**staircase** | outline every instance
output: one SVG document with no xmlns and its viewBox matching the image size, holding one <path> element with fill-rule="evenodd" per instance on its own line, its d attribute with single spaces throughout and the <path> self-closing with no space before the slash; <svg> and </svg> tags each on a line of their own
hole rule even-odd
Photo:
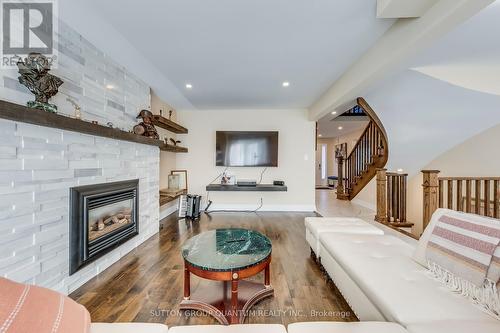
<svg viewBox="0 0 500 333">
<path fill-rule="evenodd" d="M 362 98 L 357 98 L 357 104 L 354 108 L 358 110 L 360 109 L 367 115 L 370 120 L 354 147 L 347 157 L 340 152 L 336 156 L 338 164 L 338 176 L 337 199 L 344 200 L 351 200 L 377 175 L 377 169 L 384 167 L 388 160 L 388 143 L 386 131 L 376 114 L 366 101 Z"/>
</svg>

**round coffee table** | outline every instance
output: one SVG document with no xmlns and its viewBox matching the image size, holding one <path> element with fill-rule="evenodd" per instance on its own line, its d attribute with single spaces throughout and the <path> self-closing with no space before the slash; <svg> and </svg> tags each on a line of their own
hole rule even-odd
<svg viewBox="0 0 500 333">
<path fill-rule="evenodd" d="M 184 282 L 184 299 L 180 305 L 180 309 L 185 310 L 189 309 L 202 311 L 216 318 L 220 323 L 225 325 L 243 323 L 249 308 L 264 298 L 272 296 L 274 291 L 270 284 L 271 241 L 266 237 L 255 231 L 243 229 L 218 229 L 205 232 L 191 238 L 183 245 L 182 252 L 185 267 Z M 195 291 L 191 295 L 190 280 L 191 273 L 206 280 L 201 280 Z M 264 270 L 264 283 L 242 280 L 257 274 Z"/>
</svg>

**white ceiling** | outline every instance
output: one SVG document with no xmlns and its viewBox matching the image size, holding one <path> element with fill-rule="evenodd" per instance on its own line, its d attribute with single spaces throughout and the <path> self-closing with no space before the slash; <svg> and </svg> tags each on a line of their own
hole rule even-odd
<svg viewBox="0 0 500 333">
<path fill-rule="evenodd" d="M 498 88 L 493 86 L 500 65 L 500 42 L 497 35 L 500 30 L 500 5 L 499 0 L 455 29 L 413 60 L 410 69 L 388 78 L 376 86 L 364 97 L 377 113 L 388 133 L 390 146 L 389 170 L 402 168 L 411 174 L 416 174 L 431 161 L 460 143 L 485 130 L 500 123 L 500 94 L 497 94 Z M 483 81 L 479 80 L 480 75 L 484 76 Z M 482 68 L 490 69 L 477 71 Z"/>
<path fill-rule="evenodd" d="M 245 109 L 254 108 L 304 108 L 311 104 L 358 58 L 393 24 L 393 19 L 376 19 L 376 0 L 295 0 L 255 0 L 251 1 L 233 0 L 120 0 L 86 0 L 87 4 L 91 6 L 117 30 L 156 67 L 163 76 L 167 77 L 195 108 L 202 109 L 231 108 Z M 289 81 L 291 86 L 285 89 L 280 85 L 284 81 Z M 190 91 L 184 87 L 187 83 L 194 85 Z"/>
<path fill-rule="evenodd" d="M 500 95 L 500 41 L 498 35 L 500 31 L 500 0 L 489 6 L 466 22 L 455 29 L 442 40 L 421 55 L 415 62 L 411 69 L 434 78 L 463 88 L 495 95 Z"/>
<path fill-rule="evenodd" d="M 353 132 L 358 131 L 366 127 L 368 123 L 367 117 L 339 117 L 335 118 L 332 116 L 322 118 L 318 123 L 318 136 L 320 133 L 322 138 L 334 138 L 346 135 Z M 339 129 L 340 126 L 343 129 Z"/>
</svg>

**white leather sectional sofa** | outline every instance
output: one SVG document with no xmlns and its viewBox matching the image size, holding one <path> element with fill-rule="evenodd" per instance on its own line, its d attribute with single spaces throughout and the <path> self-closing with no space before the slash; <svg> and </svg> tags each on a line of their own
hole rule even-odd
<svg viewBox="0 0 500 333">
<path fill-rule="evenodd" d="M 412 259 L 416 245 L 385 233 L 382 229 L 359 219 L 347 218 L 306 218 L 306 238 L 313 252 L 361 321 L 357 323 L 323 322 L 307 322 L 290 324 L 286 328 L 281 325 L 267 324 L 220 326 L 220 325 L 168 327 L 157 324 L 92 324 L 91 333 L 287 333 L 488 333 L 500 333 L 500 321 L 491 316 L 462 296 L 453 293 L 440 283 L 429 277 L 426 268 Z"/>
<path fill-rule="evenodd" d="M 353 310 L 361 321 L 376 321 L 397 323 L 411 333 L 456 332 L 478 332 L 485 333 L 500 332 L 500 321 L 491 316 L 465 298 L 452 292 L 439 282 L 429 277 L 427 268 L 412 259 L 416 246 L 397 237 L 382 233 L 360 233 L 353 230 L 349 232 L 339 232 L 318 226 L 318 218 L 308 219 L 306 227 L 308 234 L 316 234 L 316 238 L 308 241 L 313 251 L 317 248 L 317 239 L 320 244 L 316 254 L 325 270 L 348 302 Z M 358 225 L 364 223 L 370 227 L 375 227 L 367 222 L 357 220 Z M 325 221 L 332 225 L 336 221 L 325 217 Z M 435 214 L 444 214 L 443 209 Z"/>
<path fill-rule="evenodd" d="M 169 328 L 167 326 L 159 324 L 143 324 L 137 323 L 123 324 L 119 323 L 109 324 L 92 324 L 90 333 L 288 333 L 403 333 L 499 333 L 499 327 L 497 323 L 485 322 L 463 321 L 442 321 L 430 323 L 410 325 L 406 328 L 399 324 L 386 322 L 363 322 L 353 323 L 331 322 L 307 322 L 290 324 L 286 329 L 284 325 L 266 324 L 252 324 L 227 326 L 217 325 L 181 326 Z"/>
<path fill-rule="evenodd" d="M 166 325 L 154 324 L 92 324 L 91 333 L 288 333 L 387 333 L 408 333 L 404 328 L 397 324 L 376 322 L 374 323 L 349 323 L 327 322 L 312 322 L 310 323 L 300 323 L 290 324 L 287 331 L 284 325 L 268 324 L 257 324 L 235 325 L 228 326 L 216 325 L 180 326 L 168 329 Z"/>
<path fill-rule="evenodd" d="M 321 244 L 319 235 L 325 233 L 331 233 L 364 234 L 370 234 L 383 235 L 384 231 L 358 218 L 340 217 L 332 217 L 328 218 L 318 217 L 308 217 L 305 219 L 306 233 L 306 239 L 315 255 L 319 259 L 321 256 Z"/>
</svg>

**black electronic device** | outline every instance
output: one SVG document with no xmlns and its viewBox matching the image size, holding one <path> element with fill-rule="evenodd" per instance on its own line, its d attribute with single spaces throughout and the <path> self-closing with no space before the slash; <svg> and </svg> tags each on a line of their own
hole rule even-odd
<svg viewBox="0 0 500 333">
<path fill-rule="evenodd" d="M 285 182 L 280 180 L 275 180 L 274 182 L 273 180 L 273 185 L 278 186 L 284 186 L 285 184 Z"/>
<path fill-rule="evenodd" d="M 257 182 L 253 180 L 238 180 L 237 182 L 237 186 L 244 187 L 255 187 L 257 186 Z"/>
</svg>

